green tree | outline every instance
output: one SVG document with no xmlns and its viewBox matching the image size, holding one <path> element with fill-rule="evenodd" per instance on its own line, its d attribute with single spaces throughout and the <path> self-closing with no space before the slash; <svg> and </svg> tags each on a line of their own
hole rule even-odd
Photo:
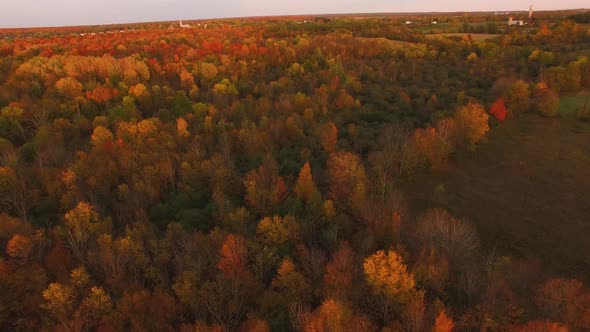
<svg viewBox="0 0 590 332">
<path fill-rule="evenodd" d="M 24 129 L 21 123 L 23 119 L 24 110 L 19 107 L 6 106 L 0 110 L 0 135 L 5 137 L 14 139 L 18 136 L 24 140 L 26 140 L 26 137 Z"/>
</svg>

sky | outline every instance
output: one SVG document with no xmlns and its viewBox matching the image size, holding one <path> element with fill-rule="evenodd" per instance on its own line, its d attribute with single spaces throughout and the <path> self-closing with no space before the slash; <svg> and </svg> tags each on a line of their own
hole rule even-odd
<svg viewBox="0 0 590 332">
<path fill-rule="evenodd" d="M 399 12 L 464 11 L 527 10 L 532 2 L 538 10 L 567 9 L 590 7 L 589 0 L 564 0 L 560 1 L 550 0 L 499 0 L 491 1 L 469 0 L 290 0 L 0 0 L 0 27 L 26 27 L 82 25 L 155 21 L 201 19 L 226 17 L 342 13 Z"/>
</svg>

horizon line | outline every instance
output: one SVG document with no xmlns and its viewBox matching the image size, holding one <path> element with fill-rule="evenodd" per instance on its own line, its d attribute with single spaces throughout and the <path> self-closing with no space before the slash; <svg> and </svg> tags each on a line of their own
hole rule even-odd
<svg viewBox="0 0 590 332">
<path fill-rule="evenodd" d="M 529 10 L 505 10 L 499 9 L 497 10 L 467 11 L 412 11 L 390 12 L 351 12 L 329 13 L 286 14 L 258 15 L 236 16 L 225 16 L 205 18 L 184 18 L 160 20 L 148 21 L 124 22 L 113 22 L 105 23 L 53 26 L 12 26 L 4 27 L 0 26 L 0 30 L 36 29 L 65 28 L 82 28 L 106 26 L 142 24 L 185 21 L 189 22 L 204 21 L 214 21 L 236 19 L 282 18 L 295 17 L 309 17 L 326 16 L 330 17 L 341 16 L 364 15 L 389 15 L 446 14 L 473 13 L 485 13 L 506 12 L 517 13 L 521 12 L 525 13 Z M 561 9 L 538 9 L 534 12 L 550 12 L 573 11 L 589 11 L 590 8 L 563 8 Z"/>
</svg>

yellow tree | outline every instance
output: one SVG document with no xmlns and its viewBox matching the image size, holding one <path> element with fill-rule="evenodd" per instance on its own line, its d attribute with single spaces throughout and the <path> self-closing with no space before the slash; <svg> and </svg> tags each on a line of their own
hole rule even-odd
<svg viewBox="0 0 590 332">
<path fill-rule="evenodd" d="M 190 135 L 190 133 L 187 128 L 188 128 L 188 124 L 186 120 L 184 118 L 180 117 L 176 119 L 177 129 L 177 134 L 181 137 L 189 137 Z"/>
<path fill-rule="evenodd" d="M 94 130 L 92 135 L 91 136 L 91 141 L 92 145 L 96 147 L 100 147 L 104 145 L 105 143 L 114 141 L 113 140 L 113 134 L 109 129 L 99 125 Z"/>
<path fill-rule="evenodd" d="M 289 258 L 285 258 L 279 268 L 275 277 L 272 282 L 272 286 L 284 295 L 284 298 L 289 301 L 303 303 L 307 303 L 312 292 L 311 286 L 305 276 L 296 270 L 294 264 Z"/>
<path fill-rule="evenodd" d="M 463 144 L 470 150 L 474 150 L 477 144 L 485 135 L 489 131 L 488 116 L 485 110 L 480 104 L 474 103 L 469 103 L 469 104 L 459 109 L 455 114 L 455 121 L 459 143 Z"/>
<path fill-rule="evenodd" d="M 84 202 L 80 202 L 76 207 L 65 214 L 64 241 L 72 251 L 78 258 L 83 259 L 89 248 L 92 241 L 95 241 L 98 234 L 105 233 L 110 234 L 111 227 L 111 223 L 110 219 L 100 220 L 98 213 L 96 212 L 91 204 Z"/>
<path fill-rule="evenodd" d="M 273 249 L 281 250 L 290 243 L 294 243 L 298 239 L 299 233 L 299 226 L 294 217 L 290 216 L 281 217 L 279 216 L 275 216 L 271 218 L 269 217 L 264 218 L 259 222 L 256 233 L 257 238 L 265 245 Z"/>
<path fill-rule="evenodd" d="M 95 287 L 90 288 L 90 292 L 86 298 L 82 302 L 80 308 L 81 314 L 87 327 L 90 328 L 94 326 L 99 323 L 102 318 L 110 313 L 113 309 L 111 298 L 105 291 L 102 287 Z"/>
<path fill-rule="evenodd" d="M 330 299 L 324 301 L 320 307 L 315 312 L 308 314 L 309 318 L 304 320 L 303 332 L 328 332 L 351 331 L 374 331 L 375 328 L 369 319 L 363 316 L 354 314 L 353 310 L 343 303 Z"/>
<path fill-rule="evenodd" d="M 526 82 L 519 80 L 514 83 L 506 92 L 504 98 L 506 100 L 506 104 L 508 108 L 509 114 L 513 115 L 516 114 L 528 111 L 530 107 L 530 97 L 531 93 L 529 87 L 529 86 Z"/>
<path fill-rule="evenodd" d="M 80 116 L 80 111 L 79 104 L 82 98 L 83 86 L 79 81 L 72 77 L 68 77 L 62 78 L 55 83 L 55 87 L 58 92 L 62 97 L 70 100 L 74 102 L 79 118 Z"/>
<path fill-rule="evenodd" d="M 75 291 L 72 287 L 58 283 L 51 283 L 46 290 L 42 293 L 45 303 L 41 306 L 47 311 L 67 330 L 69 331 L 70 319 L 76 303 L 76 296 Z"/>
<path fill-rule="evenodd" d="M 392 306 L 397 308 L 406 304 L 410 301 L 415 293 L 415 289 L 416 283 L 412 274 L 407 271 L 407 267 L 403 262 L 401 257 L 397 252 L 390 250 L 387 252 L 381 250 L 370 256 L 364 259 L 363 270 L 365 278 L 373 293 L 382 298 L 382 313 L 386 321 L 389 315 L 389 311 Z"/>
</svg>

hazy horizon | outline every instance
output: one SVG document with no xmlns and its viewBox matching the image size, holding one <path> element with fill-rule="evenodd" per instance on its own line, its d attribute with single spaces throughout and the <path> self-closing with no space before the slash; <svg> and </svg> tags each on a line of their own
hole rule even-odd
<svg viewBox="0 0 590 332">
<path fill-rule="evenodd" d="M 213 3 L 200 0 L 97 0 L 93 1 L 63 0 L 54 0 L 38 3 L 34 0 L 3 0 L 0 6 L 0 28 L 6 28 L 93 25 L 160 21 L 222 18 L 231 17 L 332 14 L 365 13 L 441 12 L 482 11 L 527 11 L 532 2 L 519 0 L 513 1 L 503 0 L 492 3 L 468 3 L 458 0 L 450 0 L 443 3 L 432 0 L 413 1 L 369 0 L 365 1 L 345 0 L 327 0 L 317 4 L 315 0 L 285 1 L 253 0 L 218 0 Z M 589 6 L 586 0 L 570 0 L 557 3 L 547 0 L 533 2 L 536 10 L 580 9 Z"/>
</svg>

